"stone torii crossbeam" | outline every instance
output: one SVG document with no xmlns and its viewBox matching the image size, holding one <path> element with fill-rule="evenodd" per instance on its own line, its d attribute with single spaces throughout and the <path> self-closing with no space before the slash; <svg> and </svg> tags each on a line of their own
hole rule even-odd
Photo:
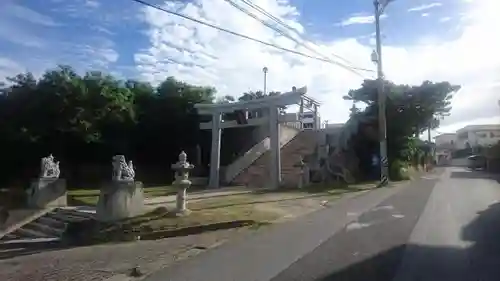
<svg viewBox="0 0 500 281">
<path fill-rule="evenodd" d="M 209 183 L 209 187 L 214 188 L 218 188 L 220 183 L 220 160 L 221 138 L 221 129 L 226 128 L 245 126 L 252 126 L 269 125 L 270 149 L 271 154 L 270 177 L 270 188 L 278 188 L 281 181 L 281 170 L 279 117 L 279 113 L 278 109 L 289 105 L 298 104 L 300 107 L 300 116 L 302 115 L 304 107 L 312 108 L 316 117 L 317 116 L 319 103 L 306 95 L 307 87 L 297 89 L 293 87 L 292 91 L 279 95 L 266 97 L 248 101 L 223 104 L 196 104 L 195 107 L 200 115 L 211 115 L 213 121 L 200 124 L 200 129 L 212 129 L 212 134 Z M 225 113 L 232 113 L 236 111 L 246 111 L 256 109 L 262 109 L 264 113 L 264 117 L 249 119 L 247 124 L 239 124 L 235 121 L 223 122 L 221 117 Z"/>
</svg>

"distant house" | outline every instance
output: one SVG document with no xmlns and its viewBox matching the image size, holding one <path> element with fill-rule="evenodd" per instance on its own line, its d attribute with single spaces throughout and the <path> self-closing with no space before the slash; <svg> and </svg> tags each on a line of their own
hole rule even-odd
<svg viewBox="0 0 500 281">
<path fill-rule="evenodd" d="M 500 141 L 500 124 L 498 125 L 473 125 L 467 126 L 457 131 L 456 136 L 456 142 L 455 149 L 462 149 L 470 147 L 478 147 L 476 146 L 488 147 L 494 145 Z"/>
<path fill-rule="evenodd" d="M 290 125 L 297 122 L 302 121 L 302 128 L 306 130 L 320 129 L 321 127 L 321 120 L 319 115 L 315 116 L 314 112 L 310 111 L 304 111 L 302 114 L 302 118 L 299 117 L 299 113 L 287 113 L 282 117 L 282 121 L 283 120 Z"/>
</svg>

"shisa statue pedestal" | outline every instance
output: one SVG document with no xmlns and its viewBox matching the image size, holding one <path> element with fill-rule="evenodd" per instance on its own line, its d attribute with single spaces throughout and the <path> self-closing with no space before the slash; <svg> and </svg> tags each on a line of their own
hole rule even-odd
<svg viewBox="0 0 500 281">
<path fill-rule="evenodd" d="M 59 178 L 60 173 L 59 162 L 54 162 L 54 156 L 50 155 L 41 159 L 41 170 L 40 177 L 31 181 L 30 186 L 27 191 L 27 203 L 28 207 L 33 208 L 62 207 L 67 206 L 67 194 L 66 181 Z"/>
<path fill-rule="evenodd" d="M 145 213 L 143 183 L 134 180 L 135 172 L 131 161 L 127 164 L 123 155 L 118 155 L 113 158 L 113 176 L 111 182 L 103 185 L 101 188 L 99 199 L 97 204 L 96 215 L 97 220 L 104 222 L 109 222 L 138 216 Z"/>
</svg>

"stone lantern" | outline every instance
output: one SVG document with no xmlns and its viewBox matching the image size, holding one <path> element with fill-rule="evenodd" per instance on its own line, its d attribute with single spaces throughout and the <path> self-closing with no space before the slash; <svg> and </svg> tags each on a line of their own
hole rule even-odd
<svg viewBox="0 0 500 281">
<path fill-rule="evenodd" d="M 179 156 L 178 163 L 172 164 L 172 168 L 175 172 L 175 180 L 173 184 L 177 189 L 176 206 L 177 210 L 176 210 L 178 214 L 185 214 L 190 213 L 186 206 L 187 202 L 187 189 L 191 186 L 191 182 L 189 179 L 189 171 L 193 169 L 194 165 L 190 164 L 187 160 L 187 155 L 183 150 Z"/>
</svg>

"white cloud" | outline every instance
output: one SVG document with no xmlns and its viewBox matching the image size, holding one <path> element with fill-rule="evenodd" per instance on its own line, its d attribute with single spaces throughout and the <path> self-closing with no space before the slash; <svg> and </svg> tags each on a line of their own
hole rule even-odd
<svg viewBox="0 0 500 281">
<path fill-rule="evenodd" d="M 431 14 L 427 13 L 422 13 L 421 16 L 423 17 L 427 17 Z"/>
<path fill-rule="evenodd" d="M 419 11 L 427 10 L 435 7 L 439 7 L 442 6 L 442 3 L 436 2 L 428 4 L 418 6 L 408 9 L 408 12 L 412 12 Z"/>
<path fill-rule="evenodd" d="M 488 125 L 495 124 L 500 124 L 500 116 L 494 116 L 492 117 L 480 118 L 472 120 L 461 122 L 456 123 L 449 125 L 440 127 L 437 131 L 437 133 L 455 133 L 456 131 L 469 125 L 480 124 Z"/>
<path fill-rule="evenodd" d="M 336 24 L 338 26 L 347 26 L 357 24 L 371 24 L 375 22 L 375 17 L 372 15 L 366 15 L 356 14 Z M 379 17 L 382 19 L 387 18 L 387 15 L 384 14 Z"/>
<path fill-rule="evenodd" d="M 192 83 L 216 86 L 221 96 L 227 94 L 238 96 L 244 91 L 262 89 L 262 66 L 268 66 L 268 90 L 288 91 L 293 86 L 307 85 L 310 94 L 322 102 L 321 117 L 333 123 L 346 121 L 350 104 L 340 98 L 350 89 L 359 87 L 362 79 L 336 66 L 285 53 L 202 26 L 192 22 L 150 9 L 143 9 L 144 20 L 149 26 L 148 35 L 151 45 L 134 55 L 137 67 L 143 78 L 156 83 L 171 75 Z M 499 90 L 483 86 L 498 82 L 500 71 L 500 57 L 497 53 L 500 48 L 500 39 L 491 27 L 500 25 L 500 21 L 494 12 L 500 10 L 497 0 L 483 0 L 468 5 L 468 21 L 464 23 L 462 35 L 453 40 L 445 41 L 441 39 L 425 41 L 413 46 L 384 46 L 384 69 L 387 77 L 395 82 L 417 84 L 424 80 L 441 81 L 445 80 L 462 85 L 462 90 L 454 98 L 452 115 L 442 122 L 444 126 L 476 119 L 493 118 L 499 115 L 497 102 Z M 184 14 L 225 27 L 240 33 L 308 53 L 308 51 L 277 35 L 256 21 L 230 6 L 222 0 L 199 0 L 194 4 L 175 4 L 175 9 Z M 335 53 L 344 57 L 358 67 L 373 68 L 370 58 L 371 46 L 362 44 L 354 38 L 334 40 L 330 42 L 316 42 L 319 51 L 325 54 Z M 299 30 L 304 30 L 297 18 L 297 10 L 286 0 L 261 1 L 254 1 L 273 15 L 294 23 Z"/>
<path fill-rule="evenodd" d="M 26 7 L 11 3 L 6 6 L 5 11 L 11 16 L 13 16 L 23 20 L 28 21 L 32 23 L 47 26 L 56 26 L 58 25 L 51 17 L 41 14 Z"/>
<path fill-rule="evenodd" d="M 451 20 L 453 18 L 449 17 L 443 17 L 438 20 L 441 22 L 447 22 Z"/>
<path fill-rule="evenodd" d="M 34 35 L 29 33 L 15 25 L 9 22 L 0 20 L 0 40 L 4 40 L 9 42 L 23 46 L 28 47 L 40 48 L 46 45 L 46 42 L 42 39 Z"/>
<path fill-rule="evenodd" d="M 107 17 L 108 11 L 95 10 L 101 2 L 94 0 L 76 0 L 69 3 L 56 3 L 55 7 L 46 7 L 54 12 L 61 12 L 68 16 L 73 16 L 72 11 L 81 11 L 77 16 L 80 20 L 67 23 L 72 27 L 83 32 L 69 37 L 67 32 L 59 30 L 63 25 L 54 21 L 49 17 L 39 12 L 35 12 L 27 7 L 21 6 L 9 1 L 0 4 L 0 40 L 14 44 L 15 48 L 9 55 L 18 64 L 24 67 L 3 67 L 0 72 L 0 80 L 7 76 L 12 76 L 27 70 L 37 74 L 41 73 L 47 68 L 52 68 L 59 64 L 66 64 L 74 66 L 77 71 L 98 70 L 111 71 L 110 66 L 116 66 L 119 56 L 116 46 L 109 36 L 114 34 L 106 23 L 111 21 L 116 22 L 113 17 Z M 122 16 L 126 12 L 131 11 L 127 8 L 114 13 L 115 17 Z M 128 23 L 128 19 L 123 19 L 120 24 Z M 33 24 L 38 24 L 38 27 L 33 28 Z M 51 31 L 45 33 L 46 29 Z M 0 51 L 4 52 L 3 47 Z"/>
<path fill-rule="evenodd" d="M 24 70 L 23 66 L 19 64 L 13 60 L 8 58 L 0 57 L 0 81 L 2 81 L 4 77 L 8 77 L 14 73 L 19 73 L 23 71 Z"/>
<path fill-rule="evenodd" d="M 100 6 L 100 2 L 96 0 L 86 0 L 85 3 L 86 6 L 89 7 L 94 8 L 98 8 Z"/>
</svg>

